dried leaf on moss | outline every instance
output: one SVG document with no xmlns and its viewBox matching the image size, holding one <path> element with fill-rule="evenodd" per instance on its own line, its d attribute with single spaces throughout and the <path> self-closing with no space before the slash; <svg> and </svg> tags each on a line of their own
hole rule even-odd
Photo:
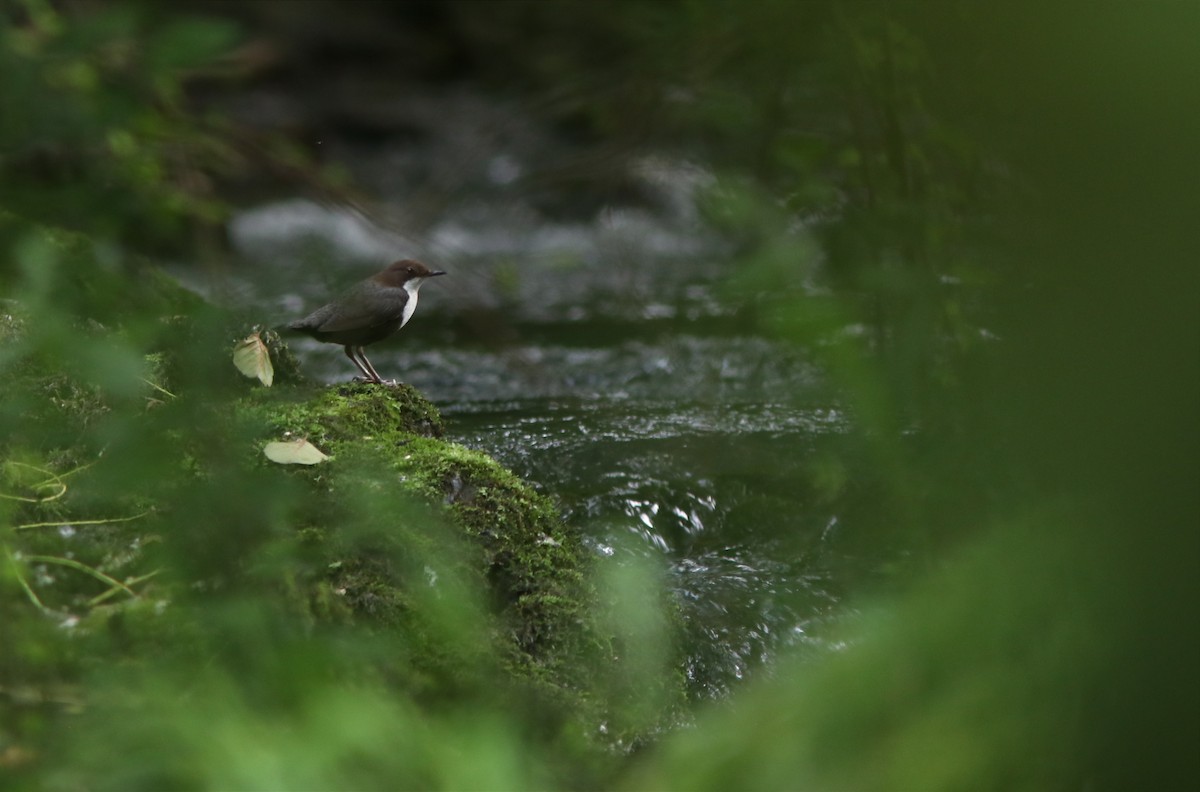
<svg viewBox="0 0 1200 792">
<path fill-rule="evenodd" d="M 234 364 L 243 375 L 250 378 L 256 378 L 266 386 L 271 387 L 273 380 L 274 372 L 267 347 L 257 332 L 238 342 L 234 350 L 233 357 Z"/>
<path fill-rule="evenodd" d="M 281 464 L 293 464 L 316 465 L 330 458 L 305 439 L 301 438 L 293 441 L 268 443 L 264 448 L 264 453 L 271 461 Z"/>
</svg>

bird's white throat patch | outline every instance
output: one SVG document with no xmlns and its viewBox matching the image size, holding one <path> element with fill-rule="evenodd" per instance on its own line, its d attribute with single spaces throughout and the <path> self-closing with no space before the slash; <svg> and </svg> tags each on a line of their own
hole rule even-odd
<svg viewBox="0 0 1200 792">
<path fill-rule="evenodd" d="M 412 278 L 404 283 L 404 288 L 408 294 L 408 298 L 404 306 L 402 316 L 401 327 L 405 326 L 412 316 L 415 310 L 418 300 L 418 291 L 425 278 Z"/>
</svg>

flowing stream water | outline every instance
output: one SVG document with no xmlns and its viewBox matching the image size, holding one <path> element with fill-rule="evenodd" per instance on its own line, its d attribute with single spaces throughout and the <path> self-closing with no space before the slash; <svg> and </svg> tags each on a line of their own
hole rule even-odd
<svg viewBox="0 0 1200 792">
<path fill-rule="evenodd" d="M 847 430 L 847 420 L 816 369 L 799 350 L 759 334 L 744 311 L 752 296 L 730 297 L 731 250 L 699 220 L 694 195 L 712 178 L 693 165 L 645 157 L 631 171 L 645 201 L 555 218 L 502 190 L 523 173 L 520 158 L 502 151 L 483 158 L 472 148 L 483 190 L 464 191 L 430 219 L 396 195 L 375 205 L 374 214 L 297 199 L 247 208 L 230 222 L 229 239 L 245 266 L 223 286 L 226 296 L 257 311 L 266 325 L 298 317 L 397 257 L 416 257 L 449 274 L 423 286 L 415 318 L 400 334 L 367 350 L 378 371 L 416 386 L 438 405 L 447 420 L 450 439 L 487 452 L 554 498 L 603 563 L 649 561 L 665 569 L 687 624 L 688 674 L 695 697 L 718 696 L 785 647 L 829 650 L 825 627 L 841 615 L 841 515 L 808 485 L 806 472 L 826 444 Z M 339 348 L 303 340 L 292 343 L 309 375 L 331 381 L 348 379 L 355 373 Z M 386 182 L 367 162 L 392 162 L 396 183 L 412 184 L 411 159 L 359 154 L 351 156 L 364 177 Z"/>
</svg>

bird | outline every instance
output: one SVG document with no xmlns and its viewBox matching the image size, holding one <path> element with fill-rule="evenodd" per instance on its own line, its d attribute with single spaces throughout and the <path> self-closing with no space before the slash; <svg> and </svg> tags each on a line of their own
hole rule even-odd
<svg viewBox="0 0 1200 792">
<path fill-rule="evenodd" d="M 419 288 L 429 278 L 444 275 L 445 271 L 433 271 L 419 261 L 404 259 L 393 263 L 380 272 L 354 285 L 331 302 L 317 309 L 307 316 L 287 324 L 288 329 L 306 334 L 322 342 L 342 345 L 346 354 L 355 364 L 367 382 L 385 384 L 365 355 L 364 346 L 377 342 L 393 334 L 410 320 L 417 305 Z"/>
</svg>

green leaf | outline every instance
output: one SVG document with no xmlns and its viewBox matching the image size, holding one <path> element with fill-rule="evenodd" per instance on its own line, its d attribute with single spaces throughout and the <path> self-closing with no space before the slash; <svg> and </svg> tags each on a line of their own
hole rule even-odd
<svg viewBox="0 0 1200 792">
<path fill-rule="evenodd" d="M 302 437 L 296 440 L 287 442 L 279 441 L 268 443 L 263 450 L 268 459 L 279 464 L 291 464 L 316 465 L 330 458 Z"/>
<path fill-rule="evenodd" d="M 273 381 L 273 370 L 268 349 L 257 332 L 237 343 L 233 353 L 233 362 L 240 372 L 247 377 L 259 379 L 265 386 L 270 387 Z"/>
</svg>

